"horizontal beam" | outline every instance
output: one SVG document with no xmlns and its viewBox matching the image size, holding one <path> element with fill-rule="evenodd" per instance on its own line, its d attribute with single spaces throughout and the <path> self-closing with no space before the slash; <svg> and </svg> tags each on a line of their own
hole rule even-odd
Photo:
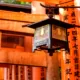
<svg viewBox="0 0 80 80">
<path fill-rule="evenodd" d="M 13 65 L 11 64 L 17 65 L 15 64 L 19 65 L 23 65 L 36 66 L 40 66 L 47 67 L 46 54 L 45 52 L 44 54 L 44 51 L 34 53 L 26 52 L 17 51 L 17 49 L 14 50 L 10 48 L 11 49 L 6 50 L 8 49 L 0 48 L 0 58 L 1 56 L 0 60 L 0 64 L 9 64 Z M 15 55 L 14 56 L 14 54 L 15 54 Z"/>
<path fill-rule="evenodd" d="M 29 13 L 31 13 L 31 5 L 26 5 L 16 4 L 4 3 L 0 3 L 0 9 L 5 10 L 16 11 L 20 12 L 21 11 Z"/>
<path fill-rule="evenodd" d="M 26 21 L 18 20 L 8 19 L 4 18 L 6 19 L 2 18 L 0 18 L 0 20 L 10 21 L 17 22 L 22 22 L 27 23 L 31 23 L 33 22 Z"/>
<path fill-rule="evenodd" d="M 16 31 L 4 30 L 0 30 L 0 32 L 10 34 L 12 34 L 24 36 L 33 36 L 33 34 L 32 33 L 20 32 Z"/>
<path fill-rule="evenodd" d="M 23 12 L 17 12 L 4 10 L 0 10 L 0 14 L 4 14 L 2 15 L 0 15 L 0 19 L 7 20 L 17 21 L 24 22 L 35 22 L 40 21 L 48 17 L 46 16 L 48 15 L 42 14 L 31 14 Z"/>
</svg>

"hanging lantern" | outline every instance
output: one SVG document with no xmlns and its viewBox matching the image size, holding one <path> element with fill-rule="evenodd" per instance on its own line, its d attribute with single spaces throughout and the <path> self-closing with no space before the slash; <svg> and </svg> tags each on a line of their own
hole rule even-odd
<svg viewBox="0 0 80 80">
<path fill-rule="evenodd" d="M 35 51 L 37 48 L 37 50 L 40 49 L 42 50 L 43 49 L 53 52 L 56 50 L 63 48 L 66 48 L 64 49 L 69 50 L 68 45 L 68 40 L 67 29 L 71 28 L 75 25 L 73 25 L 57 20 L 52 18 L 48 18 L 48 19 L 35 23 L 28 25 L 23 25 L 24 27 L 27 26 L 31 28 L 34 28 L 35 30 L 33 42 L 33 50 L 31 51 Z"/>
</svg>

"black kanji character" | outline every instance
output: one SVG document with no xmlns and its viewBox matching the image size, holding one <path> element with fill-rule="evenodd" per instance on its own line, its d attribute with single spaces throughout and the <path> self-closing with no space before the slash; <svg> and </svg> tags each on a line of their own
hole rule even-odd
<svg viewBox="0 0 80 80">
<path fill-rule="evenodd" d="M 74 35 L 72 40 L 75 41 L 77 40 L 77 37 L 75 36 Z"/>
<path fill-rule="evenodd" d="M 75 17 L 75 13 L 74 10 L 71 14 L 71 17 Z"/>
<path fill-rule="evenodd" d="M 74 76 L 77 76 L 78 78 L 79 74 L 79 71 L 75 71 L 77 72 L 74 72 Z"/>
<path fill-rule="evenodd" d="M 74 60 L 75 63 L 78 63 L 79 61 L 78 57 L 75 57 Z"/>
<path fill-rule="evenodd" d="M 79 70 L 77 69 L 79 69 L 79 64 L 75 64 L 75 69 Z"/>
<path fill-rule="evenodd" d="M 74 55 L 78 56 L 78 50 L 76 48 L 74 51 Z"/>
<path fill-rule="evenodd" d="M 71 63 L 70 59 L 66 59 L 66 64 L 67 64 Z"/>
<path fill-rule="evenodd" d="M 72 74 L 71 71 L 71 69 L 66 69 L 66 74 Z"/>
<path fill-rule="evenodd" d="M 77 31 L 72 31 L 72 35 L 77 35 Z"/>
<path fill-rule="evenodd" d="M 74 44 L 73 48 L 74 48 L 78 49 L 78 45 L 76 44 Z"/>
<path fill-rule="evenodd" d="M 77 22 L 72 20 L 71 23 L 75 23 Z"/>
</svg>

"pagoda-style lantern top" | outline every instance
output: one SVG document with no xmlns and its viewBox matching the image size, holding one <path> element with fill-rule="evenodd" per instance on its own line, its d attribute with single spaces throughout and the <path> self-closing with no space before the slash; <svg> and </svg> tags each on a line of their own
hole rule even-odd
<svg viewBox="0 0 80 80">
<path fill-rule="evenodd" d="M 52 55 L 53 51 L 58 49 L 65 48 L 67 50 L 69 50 L 68 45 L 68 40 L 67 29 L 74 27 L 74 25 L 69 24 L 58 20 L 51 18 L 47 18 L 49 19 L 42 20 L 42 21 L 27 25 L 23 25 L 24 27 L 27 26 L 31 28 L 34 28 L 35 30 L 33 42 L 33 51 L 35 51 L 37 49 L 44 49 L 49 51 L 50 55 Z"/>
</svg>

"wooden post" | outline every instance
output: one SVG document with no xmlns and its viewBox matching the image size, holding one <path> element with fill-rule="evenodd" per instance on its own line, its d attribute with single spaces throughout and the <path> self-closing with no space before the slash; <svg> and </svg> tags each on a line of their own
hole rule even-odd
<svg viewBox="0 0 80 80">
<path fill-rule="evenodd" d="M 24 66 L 24 72 L 25 80 L 28 80 L 27 76 L 28 76 L 27 66 Z"/>
<path fill-rule="evenodd" d="M 41 71 L 40 67 L 32 67 L 32 80 L 41 80 Z"/>
<path fill-rule="evenodd" d="M 15 65 L 12 65 L 12 80 L 15 80 Z"/>
<path fill-rule="evenodd" d="M 60 80 L 59 73 L 58 69 L 59 70 L 58 58 L 58 54 L 57 53 L 53 53 L 53 56 L 51 56 L 47 55 L 47 62 L 48 60 L 47 67 L 47 80 Z"/>
</svg>

